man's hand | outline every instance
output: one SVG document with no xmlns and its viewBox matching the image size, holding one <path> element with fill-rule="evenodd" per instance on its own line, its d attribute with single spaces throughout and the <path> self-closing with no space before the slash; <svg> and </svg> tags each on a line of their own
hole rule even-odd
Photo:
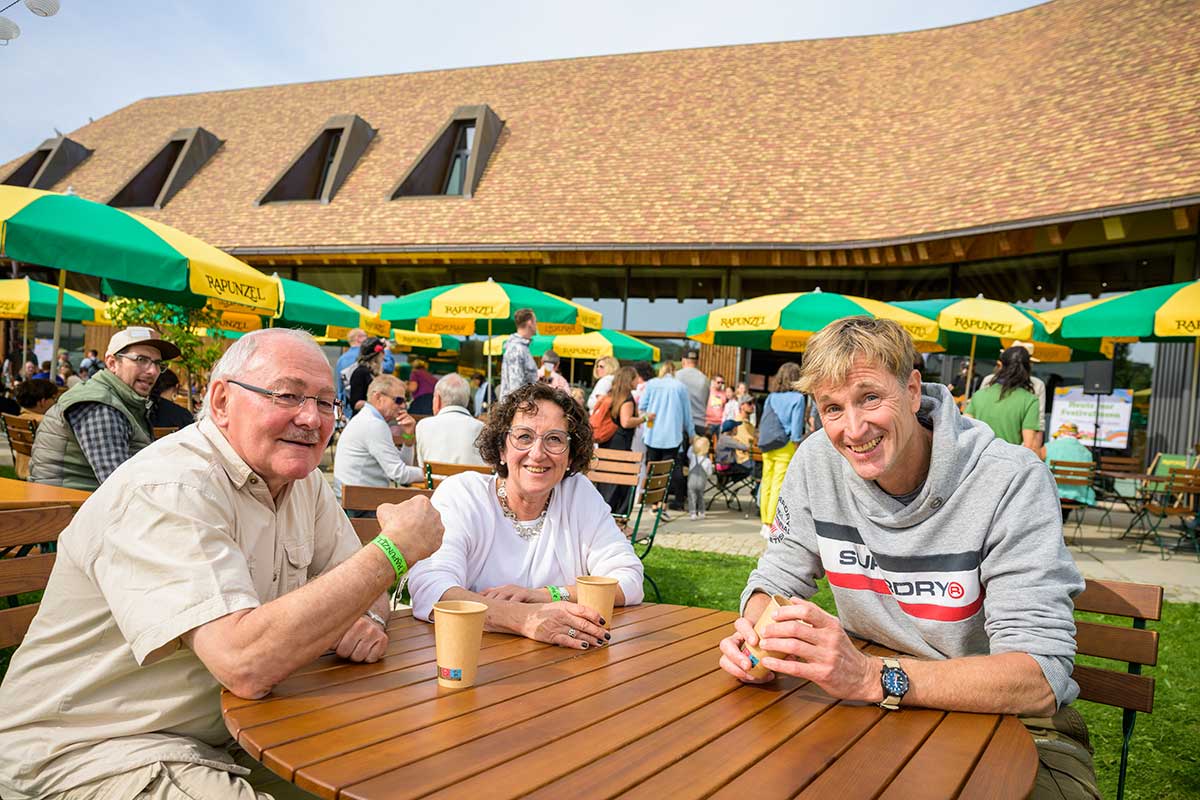
<svg viewBox="0 0 1200 800">
<path fill-rule="evenodd" d="M 356 662 L 374 663 L 382 657 L 388 645 L 388 635 L 380 625 L 366 616 L 362 616 L 355 621 L 339 640 L 335 649 L 339 656 Z"/>
<path fill-rule="evenodd" d="M 409 436 L 413 435 L 415 431 L 416 420 L 406 411 L 400 411 L 397 415 L 395 421 L 395 425 L 405 434 Z"/>
<path fill-rule="evenodd" d="M 505 600 L 520 603 L 547 603 L 551 601 L 548 591 L 544 589 L 533 589 L 510 584 L 504 586 L 489 588 L 481 592 L 483 596 L 493 599 Z"/>
<path fill-rule="evenodd" d="M 789 605 L 776 612 L 775 621 L 764 629 L 764 636 L 758 645 L 761 649 L 787 654 L 786 660 L 766 656 L 761 663 L 768 670 L 812 681 L 834 698 L 876 702 L 880 702 L 883 697 L 879 676 L 882 662 L 858 650 L 846 635 L 838 619 L 810 602 L 792 598 Z"/>
<path fill-rule="evenodd" d="M 381 504 L 376 511 L 381 527 L 381 532 L 390 539 L 401 551 L 410 569 L 416 562 L 428 557 L 441 546 L 444 530 L 440 514 L 432 505 L 428 497 L 418 496 L 399 504 Z"/>
<path fill-rule="evenodd" d="M 744 617 L 739 617 L 734 623 L 735 633 L 724 639 L 720 644 L 721 657 L 719 664 L 727 672 L 742 681 L 749 683 L 763 683 L 774 679 L 774 673 L 769 673 L 761 679 L 751 675 L 749 671 L 752 667 L 749 657 L 741 651 L 742 644 L 746 642 L 754 646 L 758 645 L 757 636 L 754 631 L 753 625 Z"/>
</svg>

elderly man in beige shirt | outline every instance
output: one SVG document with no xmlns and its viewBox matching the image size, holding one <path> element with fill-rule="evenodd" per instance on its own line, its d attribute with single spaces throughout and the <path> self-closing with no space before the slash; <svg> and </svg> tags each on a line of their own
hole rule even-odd
<svg viewBox="0 0 1200 800">
<path fill-rule="evenodd" d="M 121 465 L 84 505 L 60 537 L 57 559 L 41 606 L 0 687 L 0 795 L 9 800 L 97 798 L 283 798 L 299 791 L 268 774 L 233 743 L 219 713 L 220 686 L 246 698 L 262 697 L 277 683 L 330 648 L 353 661 L 376 661 L 386 649 L 387 591 L 404 571 L 396 550 L 410 566 L 441 546 L 441 518 L 425 497 L 379 508 L 382 538 L 363 547 L 316 467 L 333 429 L 336 405 L 330 370 L 321 351 L 306 333 L 276 329 L 251 333 L 234 344 L 214 369 L 199 423 L 158 442 Z"/>
</svg>

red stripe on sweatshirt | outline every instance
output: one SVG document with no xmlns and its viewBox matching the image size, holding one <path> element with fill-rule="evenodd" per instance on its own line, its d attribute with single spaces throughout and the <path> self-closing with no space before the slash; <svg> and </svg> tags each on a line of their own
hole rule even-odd
<svg viewBox="0 0 1200 800">
<path fill-rule="evenodd" d="M 906 614 L 923 619 L 952 622 L 965 620 L 977 613 L 982 606 L 983 599 L 982 594 L 974 602 L 962 607 L 907 603 L 897 599 L 897 603 Z M 861 590 L 869 590 L 878 594 L 893 595 L 885 581 L 854 573 L 825 572 L 830 584 L 844 589 Z"/>
</svg>

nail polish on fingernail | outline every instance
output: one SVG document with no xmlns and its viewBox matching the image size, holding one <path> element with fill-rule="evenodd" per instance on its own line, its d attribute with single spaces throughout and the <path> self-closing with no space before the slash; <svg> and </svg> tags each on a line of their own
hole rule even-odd
<svg viewBox="0 0 1200 800">
<path fill-rule="evenodd" d="M 602 618 L 601 617 L 599 621 L 601 625 L 607 624 L 606 623 L 605 619 Z"/>
<path fill-rule="evenodd" d="M 605 640 L 597 638 L 596 643 L 598 646 L 602 646 L 605 644 Z"/>
<path fill-rule="evenodd" d="M 585 641 L 584 641 L 582 642 L 581 642 L 583 649 L 586 649 L 590 647 L 589 643 Z"/>
<path fill-rule="evenodd" d="M 611 634 L 606 632 L 604 637 L 606 641 L 611 639 Z"/>
</svg>

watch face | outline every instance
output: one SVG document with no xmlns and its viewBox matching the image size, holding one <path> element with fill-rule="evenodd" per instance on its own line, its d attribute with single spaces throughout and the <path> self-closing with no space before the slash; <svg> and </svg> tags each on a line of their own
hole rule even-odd
<svg viewBox="0 0 1200 800">
<path fill-rule="evenodd" d="M 901 697 L 906 694 L 909 688 L 909 682 L 908 677 L 903 670 L 894 668 L 887 668 L 883 670 L 881 679 L 883 687 L 888 694 L 892 696 Z"/>
</svg>

